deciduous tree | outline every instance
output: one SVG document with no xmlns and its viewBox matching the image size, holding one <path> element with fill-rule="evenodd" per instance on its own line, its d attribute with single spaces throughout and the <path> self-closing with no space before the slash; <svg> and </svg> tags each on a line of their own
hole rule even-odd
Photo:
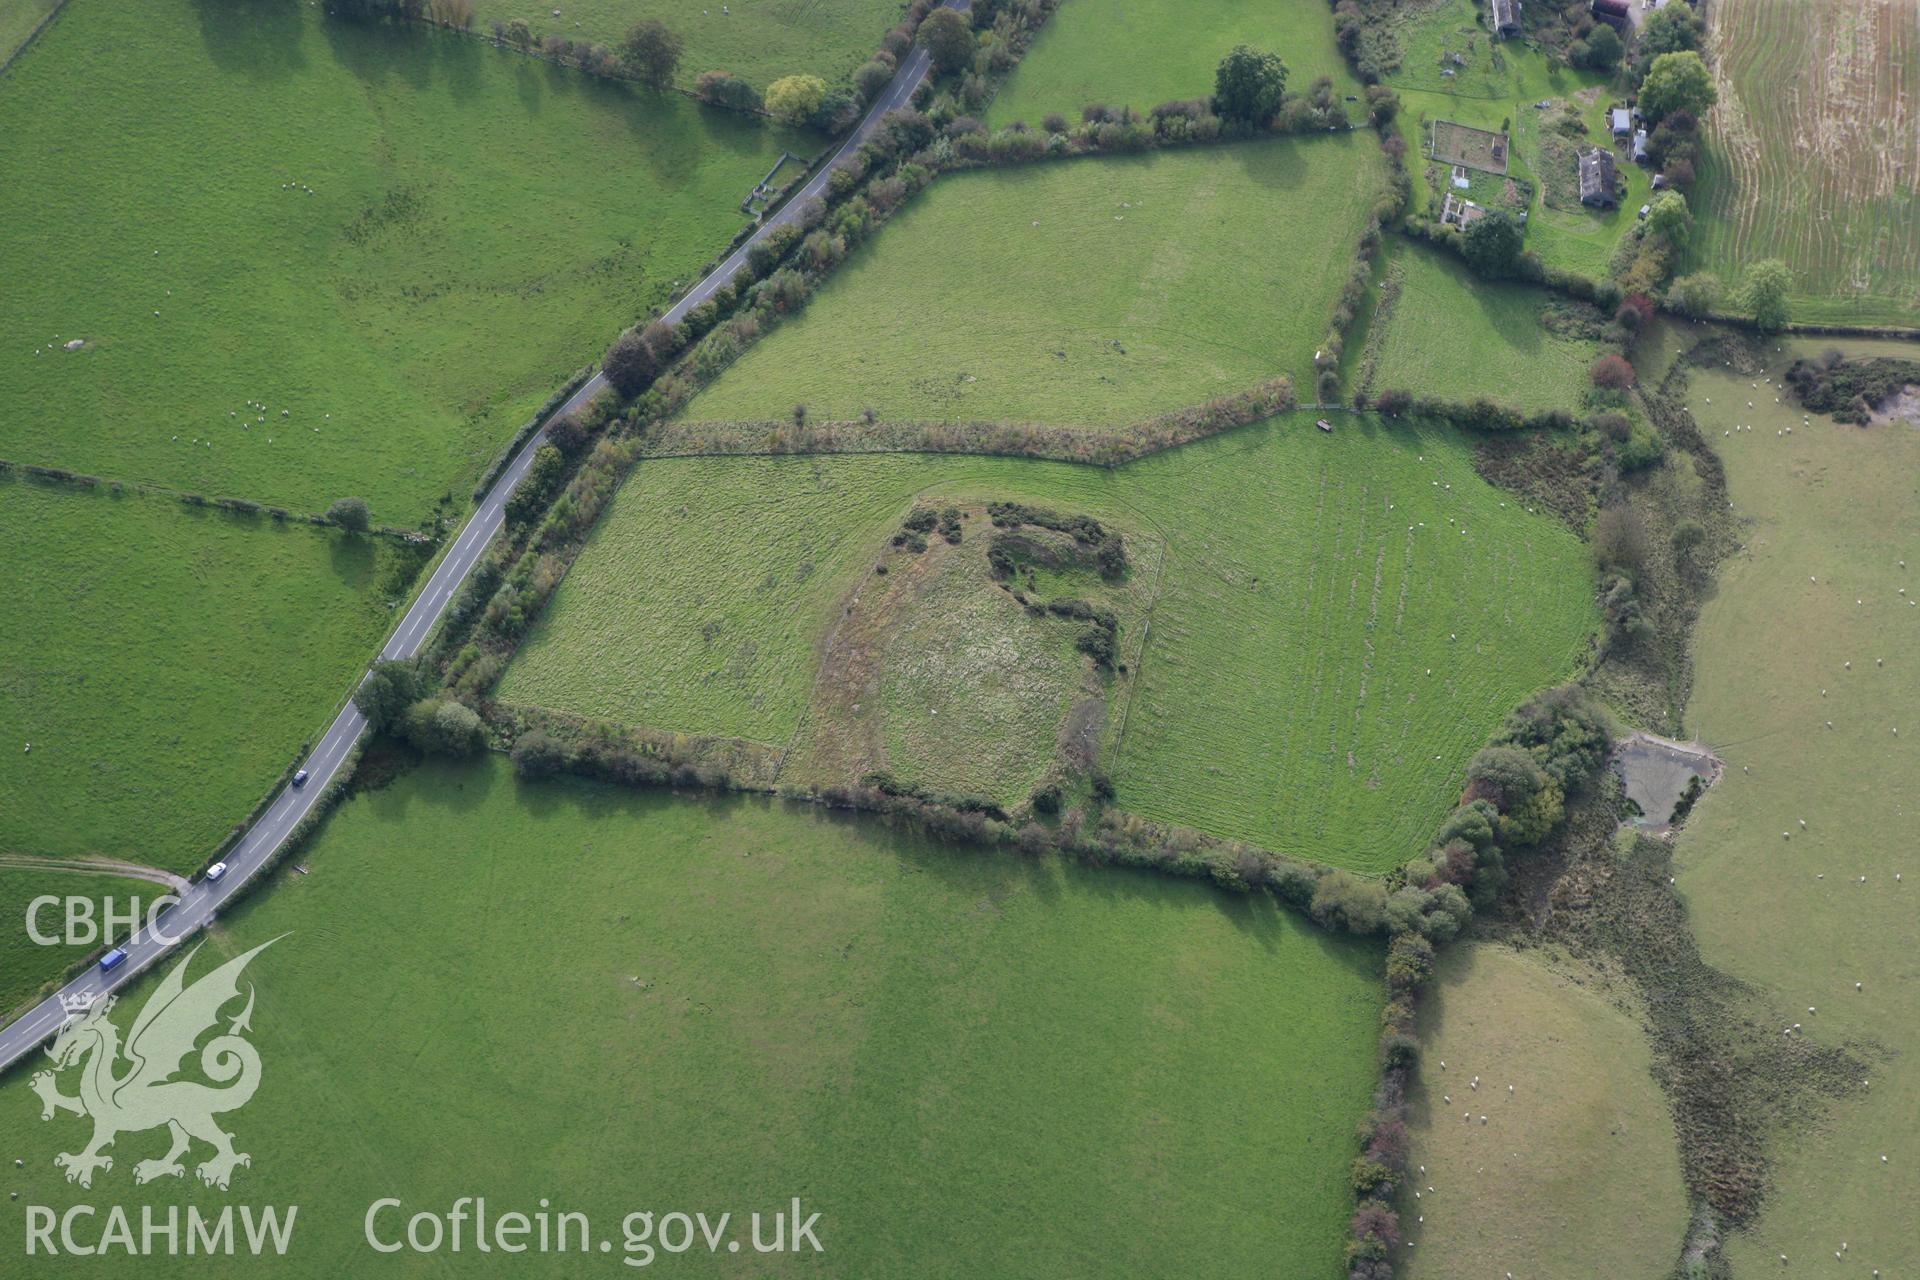
<svg viewBox="0 0 1920 1280">
<path fill-rule="evenodd" d="M 1661 54 L 1654 59 L 1642 84 L 1638 101 L 1641 112 L 1649 120 L 1657 123 L 1674 111 L 1686 110 L 1697 119 L 1704 116 L 1717 100 L 1717 93 L 1707 68 L 1697 52 L 1681 51 Z"/>
<path fill-rule="evenodd" d="M 1278 55 L 1242 44 L 1236 46 L 1223 57 L 1217 67 L 1213 103 L 1215 113 L 1225 119 L 1261 126 L 1271 121 L 1283 99 L 1288 70 Z"/>
<path fill-rule="evenodd" d="M 1684 195 L 1676 191 L 1666 191 L 1656 196 L 1650 203 L 1647 226 L 1650 233 L 1660 235 L 1676 250 L 1684 250 L 1690 242 L 1694 223 Z"/>
<path fill-rule="evenodd" d="M 973 33 L 966 18 L 954 10 L 943 6 L 933 11 L 920 25 L 917 41 L 927 51 L 935 69 L 943 74 L 962 70 L 971 64 L 975 45 Z"/>
<path fill-rule="evenodd" d="M 725 70 L 714 70 L 701 73 L 696 82 L 695 93 L 704 101 L 741 111 L 758 111 L 761 106 L 761 96 L 751 83 Z"/>
<path fill-rule="evenodd" d="M 1667 301 L 1684 316 L 1697 318 L 1708 314 L 1718 301 L 1721 293 L 1721 281 L 1711 272 L 1697 272 L 1676 279 L 1667 290 Z"/>
<path fill-rule="evenodd" d="M 1624 54 L 1624 45 L 1611 26 L 1603 22 L 1595 25 L 1586 36 L 1573 42 L 1568 51 L 1568 60 L 1573 66 L 1610 72 L 1618 66 Z"/>
<path fill-rule="evenodd" d="M 365 532 L 370 526 L 370 510 L 365 500 L 354 495 L 335 500 L 327 509 L 325 517 L 329 522 L 351 532 Z"/>
<path fill-rule="evenodd" d="M 1759 328 L 1767 332 L 1777 332 L 1785 327 L 1789 319 L 1788 294 L 1792 281 L 1791 274 L 1785 263 L 1778 259 L 1766 259 L 1752 265 L 1747 271 L 1742 292 L 1742 304 L 1751 314 Z"/>
<path fill-rule="evenodd" d="M 1665 53 L 1698 50 L 1703 34 L 1703 24 L 1685 0 L 1668 0 L 1662 6 L 1644 17 L 1636 33 L 1635 54 L 1639 72 L 1644 75 L 1654 59 Z"/>
<path fill-rule="evenodd" d="M 407 709 L 402 722 L 402 731 L 409 742 L 424 753 L 445 755 L 468 755 L 481 750 L 485 744 L 485 728 L 478 715 L 464 704 L 451 699 L 428 698 L 417 702 Z"/>
<path fill-rule="evenodd" d="M 1635 375 L 1632 365 L 1623 357 L 1617 354 L 1610 353 L 1597 358 L 1590 367 L 1590 378 L 1595 386 L 1611 390 L 1623 390 L 1632 385 Z"/>
<path fill-rule="evenodd" d="M 653 89 L 662 90 L 671 87 L 684 47 L 684 41 L 657 19 L 647 19 L 636 24 L 629 29 L 621 45 L 620 52 L 622 66 L 642 83 Z"/>
<path fill-rule="evenodd" d="M 775 80 L 768 88 L 765 98 L 766 109 L 784 123 L 797 125 L 806 123 L 819 106 L 825 94 L 825 83 L 820 77 L 808 75 L 792 75 Z"/>
<path fill-rule="evenodd" d="M 1490 210 L 1470 223 L 1463 236 L 1462 245 L 1463 256 L 1476 273 L 1488 279 L 1504 279 L 1514 274 L 1524 247 L 1523 237 L 1517 221 L 1503 210 Z"/>
<path fill-rule="evenodd" d="M 377 733 L 390 728 L 407 708 L 420 697 L 418 672 L 410 662 L 384 661 L 376 664 L 352 697 L 356 707 Z"/>
</svg>

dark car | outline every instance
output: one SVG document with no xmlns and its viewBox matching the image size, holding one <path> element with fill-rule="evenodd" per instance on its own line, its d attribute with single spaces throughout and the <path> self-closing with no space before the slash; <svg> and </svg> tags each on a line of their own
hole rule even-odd
<svg viewBox="0 0 1920 1280">
<path fill-rule="evenodd" d="M 309 771 L 302 769 L 296 772 L 291 781 L 293 787 L 298 788 L 303 787 L 309 779 Z"/>
</svg>

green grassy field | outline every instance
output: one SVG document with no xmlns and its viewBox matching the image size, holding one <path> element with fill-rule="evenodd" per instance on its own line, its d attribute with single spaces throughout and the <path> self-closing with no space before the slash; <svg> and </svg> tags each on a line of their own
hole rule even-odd
<svg viewBox="0 0 1920 1280">
<path fill-rule="evenodd" d="M 108 908 L 121 916 L 130 910 L 142 912 L 168 890 L 156 883 L 110 875 L 21 868 L 0 864 L 0 1016 L 7 1015 L 38 993 L 39 987 L 95 948 L 96 943 L 39 945 L 29 933 L 28 911 L 34 899 L 44 896 L 93 899 L 95 923 L 101 923 Z M 66 932 L 65 904 L 43 907 L 34 913 L 32 924 L 43 936 L 64 937 Z"/>
<path fill-rule="evenodd" d="M 682 413 L 689 419 L 783 418 L 800 402 L 817 417 L 854 417 L 868 405 L 892 420 L 1011 418 L 1097 425 L 1142 418 L 1289 372 L 1304 389 L 1364 219 L 1379 191 L 1382 165 L 1371 135 L 1343 135 L 1075 161 L 943 177 L 828 280 L 804 313 L 760 341 Z"/>
<path fill-rule="evenodd" d="M 1688 1206 L 1673 1122 L 1652 1066 L 1639 1018 L 1614 1004 L 1615 996 L 1585 970 L 1560 971 L 1540 954 L 1477 943 L 1448 949 L 1422 1002 L 1423 1071 L 1410 1101 L 1411 1163 L 1425 1171 L 1399 1202 L 1404 1240 L 1397 1265 L 1409 1280 L 1463 1280 L 1512 1270 L 1545 1280 L 1575 1280 L 1602 1275 L 1623 1280 L 1662 1280 L 1673 1268 L 1688 1226 Z"/>
<path fill-rule="evenodd" d="M 361 1239 L 366 1207 L 383 1195 L 444 1213 L 457 1196 L 484 1194 L 493 1213 L 552 1205 L 586 1213 L 617 1251 L 593 1264 L 572 1256 L 400 1255 L 400 1271 L 531 1275 L 619 1274 L 621 1216 L 634 1210 L 734 1212 L 736 1226 L 799 1195 L 819 1219 L 823 1256 L 745 1257 L 750 1274 L 1107 1276 L 1113 1274 L 1336 1275 L 1355 1123 L 1366 1107 L 1374 1071 L 1379 951 L 1319 933 L 1268 904 L 1164 879 L 929 846 L 862 823 L 756 800 L 703 803 L 558 785 L 527 789 L 497 762 L 425 769 L 342 809 L 294 875 L 229 918 L 208 950 L 224 955 L 279 937 L 248 969 L 264 1083 L 247 1108 L 223 1118 L 253 1162 L 234 1176 L 234 1201 L 301 1205 L 294 1245 L 275 1275 L 363 1275 L 380 1262 Z M 28 1165 L 10 1178 L 28 1203 L 207 1201 L 191 1177 L 134 1186 L 127 1168 L 165 1136 L 124 1134 L 90 1194 L 63 1182 L 50 1157 L 84 1140 L 81 1121 L 39 1124 L 39 1103 L 18 1073 L 0 1091 L 0 1115 Z M 156 1276 L 258 1273 L 254 1259 L 155 1258 L 100 1268 Z M 656 1259 L 704 1274 L 740 1274 L 742 1259 L 696 1253 Z M 0 1220 L 0 1249 L 20 1253 L 21 1214 Z"/>
<path fill-rule="evenodd" d="M 308 737 L 317 735 L 394 620 L 382 587 L 391 585 L 391 552 L 367 539 L 184 507 L 171 500 L 56 490 L 9 478 L 0 482 L 0 524 L 7 528 L 13 597 L 0 631 L 0 719 L 9 736 L 0 754 L 0 852 L 71 855 L 96 853 L 184 872 L 196 867 L 233 823 L 240 821 Z"/>
<path fill-rule="evenodd" d="M 6 62 L 35 29 L 46 15 L 53 10 L 59 0 L 0 0 L 0 63 Z"/>
<path fill-rule="evenodd" d="M 547 8 L 508 8 L 495 0 L 479 0 L 477 28 L 496 20 L 525 17 L 537 33 L 616 46 L 636 22 L 656 17 L 685 41 L 677 79 L 682 87 L 691 87 L 701 72 L 726 69 L 764 89 L 773 81 L 790 74 L 813 74 L 832 84 L 844 80 L 879 47 L 881 37 L 902 17 L 905 6 L 900 0 L 677 0 L 580 0 L 562 6 L 558 19 Z"/>
<path fill-rule="evenodd" d="M 0 456 L 316 511 L 344 493 L 364 495 L 380 520 L 411 524 L 440 493 L 463 491 L 535 404 L 720 247 L 740 223 L 737 202 L 792 139 L 672 95 L 648 96 L 469 41 L 412 28 L 362 27 L 323 20 L 311 6 L 160 0 L 136 7 L 76 0 L 0 84 L 0 135 L 35 142 L 11 149 L 8 180 L 0 189 L 0 277 L 10 281 L 0 335 Z"/>
<path fill-rule="evenodd" d="M 1412 242 L 1391 242 L 1386 279 L 1398 281 L 1398 292 L 1386 316 L 1373 320 L 1379 334 L 1373 384 L 1375 391 L 1398 388 L 1447 399 L 1467 401 L 1483 396 L 1527 410 L 1550 408 L 1579 409 L 1589 385 L 1588 368 L 1598 352 L 1597 344 L 1550 331 L 1539 322 L 1543 308 L 1563 299 L 1532 287 L 1478 280 L 1456 259 Z"/>
<path fill-rule="evenodd" d="M 1911 325 L 1920 309 L 1920 127 L 1913 114 L 1913 86 L 1920 77 L 1920 4 L 1913 0 L 1725 0 L 1709 9 L 1710 55 L 1720 101 L 1708 118 L 1711 134 L 1700 171 L 1695 262 L 1734 282 L 1754 260 L 1778 256 L 1795 271 L 1795 319 L 1836 323 Z"/>
<path fill-rule="evenodd" d="M 1506 712 L 1535 689 L 1570 674 L 1594 620 L 1584 548 L 1561 525 L 1528 513 L 1475 476 L 1469 446 L 1455 434 L 1345 417 L 1329 437 L 1303 412 L 1111 470 L 1018 460 L 911 455 L 642 461 L 504 679 L 503 698 L 655 727 L 786 742 L 809 696 L 823 638 L 890 529 L 917 499 L 1014 498 L 1090 514 L 1158 536 L 1167 548 L 1118 754 L 1109 762 L 1124 806 L 1156 817 L 1374 872 L 1408 858 L 1457 796 L 1461 767 Z"/>
<path fill-rule="evenodd" d="M 1909 426 L 1843 427 L 1772 403 L 1774 388 L 1728 371 L 1694 372 L 1690 400 L 1696 419 L 1722 455 L 1746 548 L 1725 566 L 1695 634 L 1695 681 L 1688 730 L 1721 749 L 1730 767 L 1699 805 L 1677 845 L 1678 877 L 1707 961 L 1764 990 L 1819 1043 L 1848 1046 L 1868 1062 L 1870 1084 L 1780 1136 L 1774 1191 L 1755 1229 L 1730 1240 L 1728 1254 L 1740 1275 L 1779 1269 L 1777 1254 L 1819 1262 L 1847 1241 L 1851 1267 L 1896 1276 L 1920 1268 L 1910 1214 L 1900 1207 L 1920 1200 L 1920 981 L 1911 946 L 1920 868 L 1911 834 L 1919 729 L 1920 579 L 1920 433 Z M 1778 381 L 1785 355 L 1768 372 Z"/>
<path fill-rule="evenodd" d="M 793 733 L 813 681 L 814 655 L 844 595 L 875 560 L 919 487 L 942 478 L 946 469 L 930 470 L 917 457 L 868 459 L 678 460 L 641 462 L 620 491 L 498 688 L 503 699 L 685 732 L 721 734 L 777 744 Z"/>
<path fill-rule="evenodd" d="M 1213 91 L 1215 70 L 1221 56 L 1239 43 L 1278 53 L 1289 69 L 1288 88 L 1303 92 L 1318 76 L 1329 76 L 1343 95 L 1360 89 L 1335 42 L 1330 8 L 1316 0 L 1282 0 L 1278 4 L 1236 0 L 1073 0 L 1055 12 L 989 108 L 988 119 L 995 126 L 1021 118 L 1037 126 L 1047 112 L 1058 111 L 1077 122 L 1082 107 L 1097 102 L 1146 110 L 1165 100 L 1208 96 Z"/>
</svg>

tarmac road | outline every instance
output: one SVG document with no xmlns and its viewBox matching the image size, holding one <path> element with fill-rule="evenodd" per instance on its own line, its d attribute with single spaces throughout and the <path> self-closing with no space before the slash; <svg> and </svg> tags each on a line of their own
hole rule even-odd
<svg viewBox="0 0 1920 1280">
<path fill-rule="evenodd" d="M 92 1001 L 127 984 L 211 920 L 269 860 L 320 799 L 367 724 L 349 700 L 301 764 L 310 776 L 304 787 L 285 786 L 224 858 L 228 871 L 218 882 L 195 882 L 149 926 L 143 924 L 124 946 L 128 959 L 109 973 L 92 966 L 0 1031 L 0 1073 L 57 1033 L 72 1001 Z M 503 523 L 506 504 L 545 437 L 544 430 L 531 437 L 485 495 L 380 652 L 381 660 L 410 658 L 419 652 L 438 620 Z M 744 268 L 748 249 L 776 227 L 795 221 L 804 202 L 825 192 L 831 171 L 877 129 L 884 113 L 906 104 L 928 71 L 928 54 L 917 46 L 830 161 L 751 236 L 662 316 L 673 323 L 730 281 Z M 607 382 L 597 371 L 559 410 L 564 413 L 585 405 Z M 947 6 L 965 12 L 971 0 L 948 0 Z"/>
</svg>

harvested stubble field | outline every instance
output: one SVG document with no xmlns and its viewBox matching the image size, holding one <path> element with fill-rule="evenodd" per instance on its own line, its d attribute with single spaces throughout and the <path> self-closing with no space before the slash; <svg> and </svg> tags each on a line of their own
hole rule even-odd
<svg viewBox="0 0 1920 1280">
<path fill-rule="evenodd" d="M 1722 456 L 1745 547 L 1725 565 L 1695 633 L 1695 680 L 1688 729 L 1720 750 L 1728 769 L 1697 806 L 1675 845 L 1678 876 L 1706 961 L 1761 990 L 1817 1044 L 1845 1047 L 1869 1064 L 1854 1094 L 1794 1120 L 1779 1137 L 1775 1189 L 1753 1230 L 1734 1236 L 1727 1247 L 1737 1274 L 1779 1270 L 1777 1254 L 1819 1261 L 1847 1242 L 1850 1267 L 1896 1277 L 1920 1267 L 1910 1207 L 1920 1191 L 1920 977 L 1912 947 L 1920 865 L 1912 838 L 1915 780 L 1920 777 L 1920 604 L 1920 432 L 1909 425 L 1842 426 L 1772 402 L 1778 387 L 1726 370 L 1693 372 L 1689 400 L 1695 418 Z M 1848 342 L 1823 339 L 1775 356 L 1766 373 L 1777 383 L 1790 355 Z"/>
<path fill-rule="evenodd" d="M 1589 385 L 1587 369 L 1599 351 L 1598 343 L 1570 334 L 1557 333 L 1542 324 L 1543 311 L 1578 309 L 1561 296 L 1524 285 L 1481 281 L 1454 257 L 1415 243 L 1396 241 L 1389 244 L 1385 280 L 1388 302 L 1374 318 L 1366 358 L 1372 361 L 1372 390 L 1404 389 L 1449 400 L 1467 401 L 1484 397 L 1529 411 L 1552 408 L 1579 410 Z"/>
<path fill-rule="evenodd" d="M 637 1210 L 733 1213 L 730 1231 L 745 1240 L 748 1216 L 803 1198 L 824 1253 L 654 1256 L 661 1265 L 699 1275 L 754 1275 L 1087 1276 L 1184 1273 L 1330 1275 L 1338 1269 L 1353 1127 L 1368 1105 L 1381 994 L 1379 949 L 1323 934 L 1266 902 L 1169 879 L 936 846 L 865 823 L 759 799 L 707 803 L 564 784 L 522 787 L 499 760 L 429 767 L 345 805 L 292 874 L 227 917 L 192 970 L 278 937 L 249 967 L 262 1086 L 228 1123 L 253 1162 L 234 1174 L 238 1201 L 301 1206 L 293 1246 L 273 1274 L 333 1278 L 370 1271 L 362 1221 L 378 1197 L 403 1198 L 376 1226 L 404 1232 L 406 1215 L 484 1193 L 490 1215 L 539 1206 L 584 1213 L 612 1254 L 474 1254 L 400 1257 L 516 1277 L 623 1273 L 623 1216 Z M 66 1183 L 49 1157 L 83 1140 L 84 1120 L 44 1124 L 24 1072 L 0 1088 L 0 1122 L 31 1161 L 12 1180 L 30 1203 L 157 1205 L 207 1204 L 193 1174 L 134 1185 L 131 1163 L 164 1149 L 165 1133 L 125 1134 L 90 1192 Z M 107 1258 L 90 1275 L 257 1276 L 257 1258 Z M 0 1249 L 21 1250 L 21 1215 L 0 1220 Z M 152 983 L 147 981 L 114 1014 L 124 1031 Z"/>
<path fill-rule="evenodd" d="M 1074 0 L 1058 8 L 989 108 L 988 121 L 996 126 L 1023 119 L 1036 127 L 1047 113 L 1060 112 L 1074 122 L 1088 104 L 1128 105 L 1143 112 L 1164 101 L 1208 96 L 1214 89 L 1215 70 L 1222 56 L 1238 43 L 1278 52 L 1289 69 L 1288 88 L 1303 92 L 1317 77 L 1329 76 L 1341 94 L 1359 94 L 1359 86 L 1334 40 L 1331 8 L 1317 0 Z"/>
<path fill-rule="evenodd" d="M 230 0 L 74 1 L 0 82 L 0 137 L 9 138 L 0 235 L 0 457 L 314 511 L 346 493 L 366 497 L 379 520 L 411 525 L 441 493 L 459 496 L 534 405 L 716 250 L 741 223 L 737 203 L 792 138 L 672 94 L 651 96 L 469 40 L 410 27 L 329 22 L 310 4 L 256 5 Z"/>
<path fill-rule="evenodd" d="M 1344 134 L 1051 163 L 943 176 L 834 273 L 803 313 L 761 340 L 681 413 L 686 420 L 782 419 L 801 403 L 818 419 L 851 420 L 870 407 L 889 420 L 1015 419 L 1091 426 L 1127 422 L 1229 393 L 1285 372 L 1303 389 L 1365 219 L 1381 189 L 1382 161 L 1371 133 Z"/>
<path fill-rule="evenodd" d="M 1295 414 L 1111 470 L 1007 459 L 913 455 L 659 460 L 639 464 L 505 678 L 503 698 L 626 722 L 784 743 L 799 723 L 829 628 L 890 530 L 916 501 L 1010 498 L 1088 514 L 1164 541 L 1166 558 L 1119 745 L 1107 761 L 1129 810 L 1372 872 L 1411 857 L 1456 796 L 1464 763 L 1513 704 L 1572 671 L 1594 621 L 1586 553 L 1569 531 L 1478 479 L 1468 444 L 1452 432 L 1343 416 L 1331 437 L 1312 429 L 1312 414 Z M 980 742 L 952 744 L 954 753 L 994 749 Z"/>
<path fill-rule="evenodd" d="M 1720 100 L 1707 119 L 1712 133 L 1701 170 L 1696 262 L 1733 280 L 1755 259 L 1781 257 L 1795 272 L 1795 319 L 1913 325 L 1920 304 L 1920 0 L 1721 0 L 1709 10 L 1710 57 Z"/>
<path fill-rule="evenodd" d="M 242 819 L 307 738 L 318 733 L 393 621 L 388 605 L 407 594 L 387 542 L 184 506 L 170 499 L 55 489 L 8 477 L 0 482 L 0 527 L 6 528 L 13 597 L 0 628 L 0 719 L 10 738 L 0 757 L 0 852 L 55 855 L 102 854 L 185 873 L 197 867 L 234 823 Z"/>
<path fill-rule="evenodd" d="M 1508 1270 L 1545 1280 L 1666 1276 L 1680 1253 L 1689 1219 L 1674 1124 L 1652 1066 L 1640 1018 L 1598 974 L 1540 951 L 1517 951 L 1489 942 L 1448 948 L 1421 1003 L 1422 1071 L 1410 1100 L 1411 1164 L 1422 1171 L 1398 1202 L 1404 1241 L 1396 1263 L 1407 1280 L 1470 1280 Z"/>
</svg>

